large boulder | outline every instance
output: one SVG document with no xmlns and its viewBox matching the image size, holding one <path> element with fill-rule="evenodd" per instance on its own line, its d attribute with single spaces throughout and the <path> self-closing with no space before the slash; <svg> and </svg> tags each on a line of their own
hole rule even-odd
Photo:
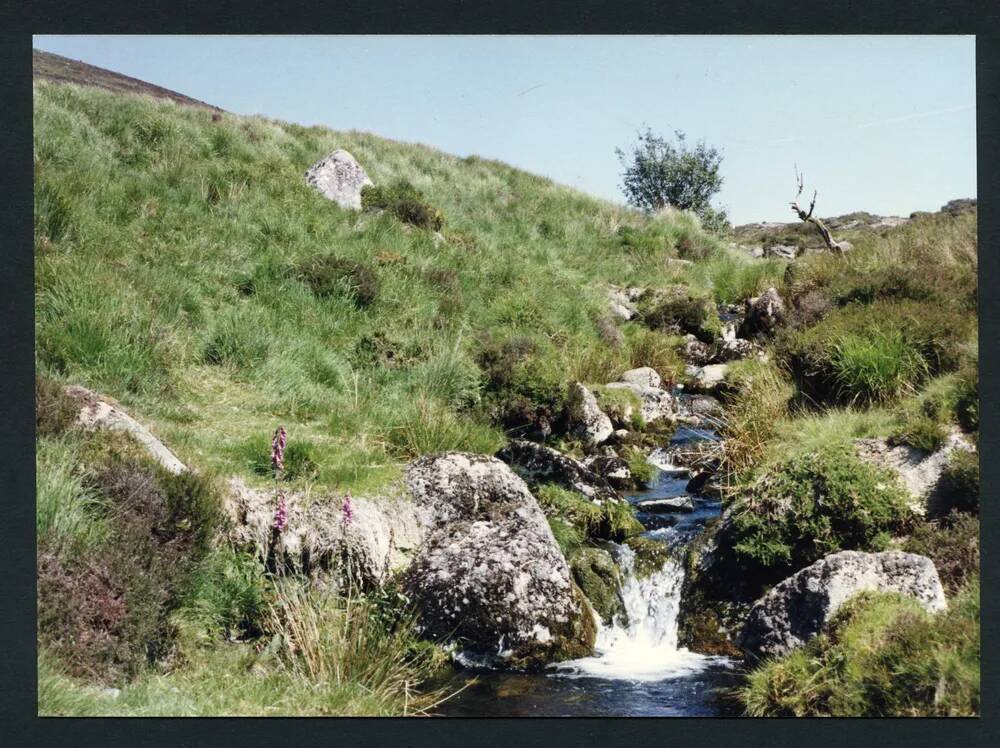
<svg viewBox="0 0 1000 748">
<path fill-rule="evenodd" d="M 338 149 L 313 165 L 305 174 L 306 183 L 316 189 L 327 198 L 335 202 L 341 207 L 347 209 L 358 210 L 362 207 L 361 198 L 362 189 L 373 184 L 364 169 L 349 152 L 342 149 Z"/>
<path fill-rule="evenodd" d="M 524 481 L 500 460 L 480 455 L 448 453 L 420 458 L 407 467 L 405 480 L 415 501 L 432 515 L 431 529 L 405 579 L 404 588 L 417 609 L 424 635 L 454 641 L 463 652 L 479 661 L 487 657 L 491 665 L 533 670 L 547 663 L 592 654 L 596 633 L 591 609 L 573 579 L 543 513 Z"/>
<path fill-rule="evenodd" d="M 967 437 L 955 430 L 948 435 L 942 447 L 937 451 L 930 453 L 905 445 L 892 446 L 884 439 L 860 439 L 855 441 L 855 449 L 860 459 L 875 466 L 888 469 L 898 475 L 910 498 L 908 504 L 911 510 L 919 514 L 939 515 L 947 508 L 947 489 L 942 478 L 952 452 L 957 449 L 974 451 L 975 447 Z"/>
<path fill-rule="evenodd" d="M 342 575 L 367 586 L 378 586 L 409 566 L 417 549 L 422 543 L 429 520 L 428 512 L 400 492 L 393 495 L 351 498 L 349 517 L 344 510 L 344 496 L 310 497 L 297 492 L 283 492 L 285 504 L 285 526 L 279 531 L 274 527 L 279 500 L 275 490 L 250 487 L 237 477 L 229 482 L 229 492 L 223 506 L 229 521 L 230 539 L 238 546 L 254 552 L 268 565 L 313 577 L 329 572 Z"/>
<path fill-rule="evenodd" d="M 869 553 L 854 551 L 842 551 L 830 555 L 801 570 L 777 585 L 755 603 L 739 636 L 739 643 L 751 659 L 781 656 L 802 645 L 820 631 L 841 605 L 853 596 L 864 591 L 897 592 L 914 598 L 930 612 L 946 608 L 944 592 L 933 562 L 928 557 L 896 551 Z"/>
<path fill-rule="evenodd" d="M 601 409 L 594 394 L 581 383 L 574 383 L 571 387 L 569 414 L 569 424 L 571 433 L 589 446 L 596 446 L 601 444 L 611 437 L 614 431 L 613 425 L 609 417 Z"/>
<path fill-rule="evenodd" d="M 134 419 L 115 402 L 109 399 L 80 386 L 70 386 L 65 389 L 65 394 L 76 403 L 79 408 L 75 424 L 87 430 L 105 429 L 126 433 L 137 442 L 147 451 L 151 458 L 169 472 L 176 474 L 186 471 L 186 466 L 158 439 L 144 426 Z"/>
<path fill-rule="evenodd" d="M 786 313 L 786 305 L 774 287 L 770 287 L 760 296 L 747 299 L 745 306 L 745 316 L 738 332 L 738 337 L 748 339 L 758 336 L 770 336 L 784 320 Z"/>
<path fill-rule="evenodd" d="M 658 373 L 651 367 L 641 367 L 629 370 L 623 373 L 618 381 L 638 386 L 642 388 L 662 388 L 662 380 Z"/>
<path fill-rule="evenodd" d="M 498 452 L 495 456 L 508 465 L 531 487 L 552 483 L 568 490 L 573 490 L 594 501 L 600 502 L 623 500 L 618 493 L 608 481 L 582 463 L 549 447 L 525 440 L 513 440 Z"/>
</svg>

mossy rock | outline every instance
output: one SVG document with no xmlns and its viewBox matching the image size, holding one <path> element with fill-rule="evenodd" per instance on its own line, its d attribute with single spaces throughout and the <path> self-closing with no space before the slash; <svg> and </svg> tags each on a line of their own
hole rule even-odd
<svg viewBox="0 0 1000 748">
<path fill-rule="evenodd" d="M 635 554 L 634 570 L 637 577 L 641 579 L 660 571 L 671 556 L 670 550 L 665 543 L 643 536 L 636 536 L 625 539 L 625 543 Z"/>
<path fill-rule="evenodd" d="M 631 390 L 622 388 L 611 388 L 601 385 L 586 385 L 594 395 L 600 408 L 611 420 L 616 427 L 623 428 L 632 428 L 634 421 L 634 417 L 641 412 L 642 400 L 636 393 Z"/>
<path fill-rule="evenodd" d="M 611 625 L 616 617 L 621 620 L 626 616 L 624 604 L 621 594 L 621 571 L 609 552 L 601 548 L 585 547 L 576 550 L 569 560 L 572 574 L 575 581 L 605 625 Z"/>
<path fill-rule="evenodd" d="M 550 663 L 593 656 L 597 633 L 596 623 L 588 600 L 576 582 L 571 580 L 573 598 L 579 608 L 579 614 L 572 620 L 562 625 L 558 630 L 552 631 L 553 639 L 548 647 L 539 647 L 535 645 L 524 647 L 522 651 L 515 650 L 505 662 L 506 667 L 515 670 L 533 672 L 542 670 Z"/>
</svg>

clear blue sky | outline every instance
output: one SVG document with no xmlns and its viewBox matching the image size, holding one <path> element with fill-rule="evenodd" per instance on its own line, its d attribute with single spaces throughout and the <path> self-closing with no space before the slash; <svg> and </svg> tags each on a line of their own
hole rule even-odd
<svg viewBox="0 0 1000 748">
<path fill-rule="evenodd" d="M 622 201 L 616 146 L 627 146 L 644 123 L 665 134 L 677 128 L 723 149 L 725 185 L 715 202 L 727 205 L 734 222 L 793 219 L 787 205 L 795 194 L 793 163 L 803 169 L 808 189 L 819 188 L 818 213 L 832 215 L 862 209 L 877 213 L 907 215 L 914 210 L 935 210 L 951 198 L 976 196 L 975 37 L 873 37 L 729 36 L 687 37 L 387 37 L 35 36 L 34 46 L 142 79 L 239 113 L 255 113 L 300 123 L 370 131 L 389 138 L 425 143 L 454 154 L 495 158 L 605 198 Z"/>
</svg>

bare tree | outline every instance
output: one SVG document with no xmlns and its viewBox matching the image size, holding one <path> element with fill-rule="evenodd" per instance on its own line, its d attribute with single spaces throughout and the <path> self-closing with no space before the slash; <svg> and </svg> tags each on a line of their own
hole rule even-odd
<svg viewBox="0 0 1000 748">
<path fill-rule="evenodd" d="M 815 190 L 807 212 L 799 206 L 798 200 L 804 190 L 804 175 L 799 172 L 796 164 L 795 171 L 798 189 L 795 200 L 790 203 L 793 210 L 802 221 L 813 224 L 821 234 L 825 243 L 830 250 L 841 254 L 851 246 L 845 242 L 839 242 L 835 241 L 830 230 L 820 218 L 813 216 L 817 194 Z"/>
</svg>

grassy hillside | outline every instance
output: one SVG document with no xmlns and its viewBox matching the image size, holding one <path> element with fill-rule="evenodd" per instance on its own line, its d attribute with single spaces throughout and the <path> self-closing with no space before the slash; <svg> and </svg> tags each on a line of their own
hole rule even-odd
<svg viewBox="0 0 1000 748">
<path fill-rule="evenodd" d="M 745 278 L 746 260 L 725 253 L 685 215 L 652 220 L 494 161 L 456 158 L 423 146 L 392 142 L 367 134 L 226 115 L 216 123 L 208 111 L 90 89 L 35 83 L 37 351 L 39 368 L 55 378 L 84 384 L 121 400 L 194 466 L 251 477 L 271 432 L 280 421 L 308 456 L 312 476 L 322 485 L 373 487 L 395 476 L 397 464 L 415 455 L 441 449 L 495 450 L 502 439 L 484 401 L 486 354 L 517 338 L 533 351 L 518 388 L 526 392 L 557 388 L 567 380 L 607 381 L 665 349 L 665 335 L 634 330 L 617 347 L 609 339 L 605 283 L 658 285 L 682 272 L 668 261 L 678 250 L 712 252 L 715 262 L 697 280 L 706 287 L 718 276 L 721 296 L 741 294 L 732 284 L 763 283 L 759 270 Z M 304 184 L 303 171 L 337 146 L 348 149 L 379 185 L 405 178 L 445 214 L 440 234 L 407 226 L 392 216 L 343 211 Z M 331 293 L 317 294 L 309 285 L 304 269 L 330 256 L 359 262 L 368 290 L 359 304 L 357 274 L 335 277 Z"/>
</svg>

